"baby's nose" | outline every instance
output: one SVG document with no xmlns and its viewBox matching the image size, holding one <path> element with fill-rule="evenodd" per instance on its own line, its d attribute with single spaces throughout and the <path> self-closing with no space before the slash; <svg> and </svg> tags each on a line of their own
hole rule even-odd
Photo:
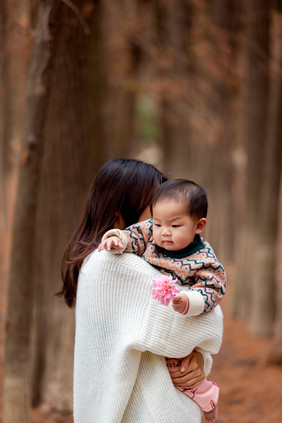
<svg viewBox="0 0 282 423">
<path fill-rule="evenodd" d="M 163 230 L 163 235 L 169 235 L 170 233 L 170 228 L 166 227 L 164 227 Z"/>
</svg>

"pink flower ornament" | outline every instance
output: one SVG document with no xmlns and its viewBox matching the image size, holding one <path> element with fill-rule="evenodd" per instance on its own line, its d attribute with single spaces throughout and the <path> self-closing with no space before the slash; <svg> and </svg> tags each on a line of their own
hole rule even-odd
<svg viewBox="0 0 282 423">
<path fill-rule="evenodd" d="M 169 304 L 172 299 L 175 295 L 175 294 L 180 292 L 180 290 L 176 288 L 175 284 L 173 283 L 178 281 L 171 276 L 165 275 L 161 275 L 154 278 L 153 277 L 153 282 L 152 297 L 157 300 L 160 304 L 167 305 Z"/>
</svg>

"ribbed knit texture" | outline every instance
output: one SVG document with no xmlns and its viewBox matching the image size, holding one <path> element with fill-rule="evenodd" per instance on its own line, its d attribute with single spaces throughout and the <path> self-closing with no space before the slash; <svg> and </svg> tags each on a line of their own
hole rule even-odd
<svg viewBox="0 0 282 423">
<path fill-rule="evenodd" d="M 132 254 L 117 256 L 104 251 L 100 253 L 96 251 L 86 259 L 81 269 L 78 286 L 76 312 L 75 362 L 74 369 L 74 423 L 173 423 L 201 423 L 201 413 L 197 405 L 173 386 L 166 365 L 164 357 L 182 357 L 187 355 L 196 347 L 203 353 L 205 360 L 205 371 L 209 372 L 211 365 L 211 354 L 217 353 L 221 343 L 222 333 L 222 314 L 219 307 L 206 314 L 189 318 L 174 311 L 170 306 L 166 307 L 153 300 L 151 294 L 152 278 L 159 273 L 143 260 Z"/>
</svg>

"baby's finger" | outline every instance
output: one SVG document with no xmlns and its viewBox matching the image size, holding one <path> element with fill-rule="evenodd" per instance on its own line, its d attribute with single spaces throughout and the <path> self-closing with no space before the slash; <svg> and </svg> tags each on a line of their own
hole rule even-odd
<svg viewBox="0 0 282 423">
<path fill-rule="evenodd" d="M 111 247 L 114 246 L 114 241 L 110 239 L 106 241 L 106 247 L 107 251 L 109 251 L 113 248 Z"/>
<path fill-rule="evenodd" d="M 99 252 L 103 250 L 104 250 L 104 244 L 106 243 L 102 242 L 104 243 L 100 243 L 99 247 L 98 245 L 98 250 Z"/>
<path fill-rule="evenodd" d="M 123 246 L 121 242 L 119 241 L 115 241 L 114 243 L 114 247 L 121 249 L 123 249 Z"/>
</svg>

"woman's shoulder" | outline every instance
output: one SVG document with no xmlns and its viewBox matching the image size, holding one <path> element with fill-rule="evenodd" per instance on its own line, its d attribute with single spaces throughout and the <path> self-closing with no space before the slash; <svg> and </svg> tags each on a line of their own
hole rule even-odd
<svg viewBox="0 0 282 423">
<path fill-rule="evenodd" d="M 84 272 L 92 268 L 96 268 L 112 269 L 112 271 L 116 271 L 122 268 L 128 272 L 137 273 L 145 273 L 151 276 L 153 276 L 159 273 L 155 268 L 138 256 L 134 254 L 130 253 L 125 253 L 120 255 L 116 255 L 105 251 L 100 251 L 96 250 L 89 254 L 86 258 L 83 263 L 81 270 Z"/>
</svg>

